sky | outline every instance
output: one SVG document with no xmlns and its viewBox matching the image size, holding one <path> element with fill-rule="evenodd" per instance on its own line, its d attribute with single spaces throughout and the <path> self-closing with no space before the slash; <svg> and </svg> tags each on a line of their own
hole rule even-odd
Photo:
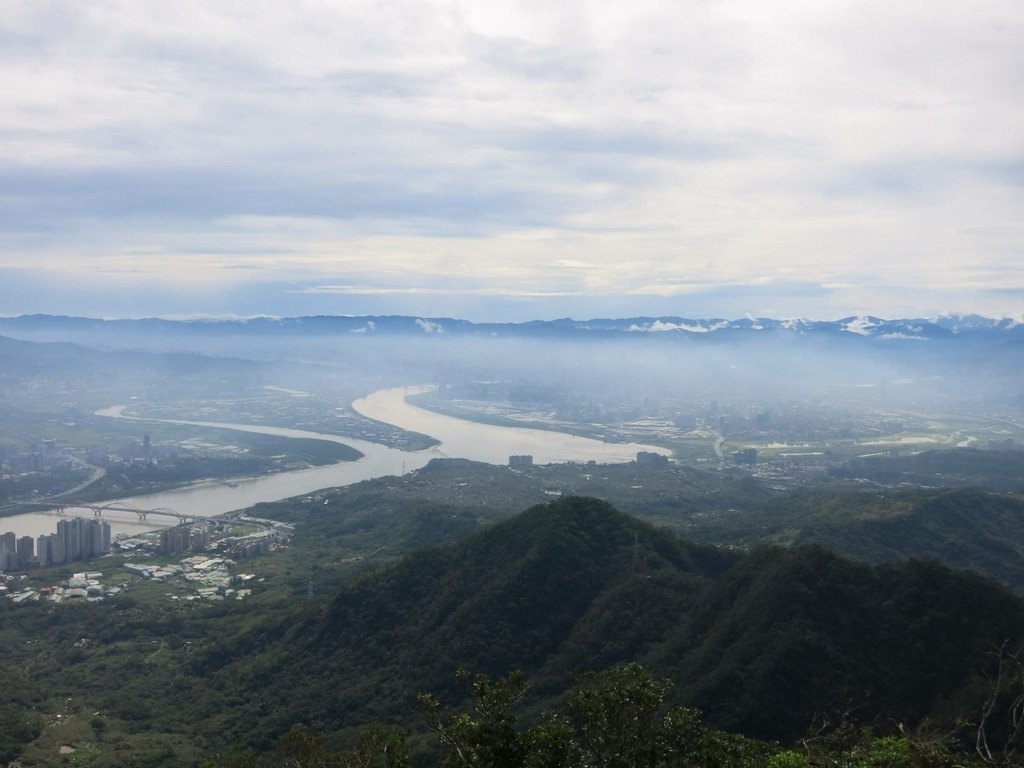
<svg viewBox="0 0 1024 768">
<path fill-rule="evenodd" d="M 1020 0 L 857 0 L 684 0 L 370 1 L 6 0 L 0 4 L 0 315 L 43 312 L 113 317 L 412 313 L 483 320 L 651 315 L 694 317 L 876 315 L 901 318 L 959 312 L 1020 316 L 1024 310 L 1024 7 Z"/>
</svg>

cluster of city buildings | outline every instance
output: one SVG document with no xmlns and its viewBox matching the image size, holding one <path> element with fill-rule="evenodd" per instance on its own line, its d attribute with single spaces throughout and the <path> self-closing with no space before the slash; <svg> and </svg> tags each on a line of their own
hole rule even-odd
<svg viewBox="0 0 1024 768">
<path fill-rule="evenodd" d="M 33 586 L 34 579 L 24 572 L 45 565 L 53 565 L 95 558 L 116 548 L 120 553 L 141 557 L 188 555 L 175 563 L 128 562 L 123 565 L 126 572 L 143 578 L 193 586 L 193 594 L 184 597 L 172 595 L 173 599 L 196 600 L 242 599 L 252 593 L 250 582 L 256 578 L 253 574 L 232 574 L 229 569 L 235 561 L 271 551 L 288 542 L 295 526 L 277 521 L 239 516 L 229 524 L 222 520 L 204 521 L 200 524 L 180 525 L 111 543 L 110 524 L 101 519 L 76 517 L 58 520 L 56 534 L 41 536 L 34 540 L 29 536 L 18 538 L 12 531 L 0 536 L 0 594 L 20 603 L 46 600 L 56 603 L 94 602 L 117 595 L 128 583 L 106 589 L 100 582 L 101 574 L 97 572 L 77 573 L 65 581 L 49 586 Z M 251 530 L 241 535 L 224 535 L 225 529 L 236 525 Z"/>
<path fill-rule="evenodd" d="M 29 579 L 26 574 L 12 574 L 0 573 L 0 596 L 13 597 L 22 593 L 30 589 Z"/>
<path fill-rule="evenodd" d="M 13 444 L 0 446 L 0 471 L 6 471 L 11 473 L 28 472 L 43 472 L 59 464 L 64 464 L 66 460 L 60 455 L 56 441 L 51 439 L 44 439 L 34 446 L 32 451 L 19 451 L 17 446 Z"/>
<path fill-rule="evenodd" d="M 639 451 L 636 455 L 635 462 L 638 468 L 662 468 L 669 466 L 669 457 L 658 453 L 645 451 Z"/>
<path fill-rule="evenodd" d="M 292 527 L 275 521 L 259 521 L 248 519 L 252 522 L 265 524 L 270 523 L 269 527 L 247 535 L 227 536 L 219 535 L 215 541 L 210 527 L 203 525 L 183 525 L 161 530 L 159 534 L 159 542 L 157 553 L 161 555 L 173 555 L 191 552 L 200 553 L 215 549 L 227 557 L 234 559 L 244 559 L 269 552 L 277 545 L 287 543 L 292 533 Z"/>
<path fill-rule="evenodd" d="M 0 594 L 5 594 L 16 604 L 46 600 L 58 604 L 66 604 L 102 601 L 106 597 L 113 597 L 120 593 L 124 587 L 118 586 L 105 588 L 101 582 L 103 574 L 99 572 L 79 572 L 58 584 L 33 588 L 24 583 L 17 587 L 12 581 L 0 586 Z"/>
<path fill-rule="evenodd" d="M 276 546 L 286 544 L 294 532 L 294 526 L 278 521 L 239 516 L 230 521 L 215 519 L 204 520 L 200 523 L 178 525 L 130 538 L 122 538 L 115 542 L 115 547 L 121 554 L 147 557 L 153 555 L 169 556 L 192 553 L 216 552 L 233 559 L 243 559 L 272 551 Z M 231 535 L 227 533 L 234 524 L 255 529 L 252 533 Z"/>
<path fill-rule="evenodd" d="M 111 529 L 108 522 L 95 518 L 74 517 L 58 520 L 56 533 L 37 537 L 25 536 L 18 538 L 14 532 L 8 531 L 0 536 L 0 571 L 17 571 L 90 559 L 111 552 Z"/>
<path fill-rule="evenodd" d="M 193 585 L 196 593 L 182 598 L 186 600 L 204 600 L 242 599 L 252 593 L 251 588 L 245 588 L 256 577 L 252 574 L 240 574 L 232 575 L 229 570 L 232 561 L 226 558 L 201 555 L 194 555 L 174 564 L 124 563 L 125 570 L 144 579 L 168 582 L 185 582 Z M 177 595 L 169 595 L 174 599 L 183 599 Z"/>
<path fill-rule="evenodd" d="M 254 557 L 271 551 L 277 546 L 287 543 L 292 533 L 290 528 L 278 525 L 273 528 L 242 536 L 226 537 L 218 543 L 219 550 L 226 556 L 236 560 Z"/>
<path fill-rule="evenodd" d="M 163 555 L 170 555 L 188 552 L 205 552 L 210 548 L 212 539 L 210 527 L 193 525 L 191 526 L 181 525 L 164 529 L 160 531 L 159 553 Z"/>
</svg>

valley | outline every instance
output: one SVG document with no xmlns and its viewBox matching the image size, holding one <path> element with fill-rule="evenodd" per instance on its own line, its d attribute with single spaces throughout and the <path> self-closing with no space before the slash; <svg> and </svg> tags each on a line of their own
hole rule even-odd
<svg viewBox="0 0 1024 768">
<path fill-rule="evenodd" d="M 84 765 L 231 766 L 236 752 L 264 762 L 295 746 L 297 726 L 326 754 L 341 755 L 380 724 L 399 729 L 413 764 L 437 765 L 444 751 L 414 703 L 421 692 L 464 708 L 473 701 L 456 674 L 461 667 L 499 682 L 519 671 L 533 682 L 514 708 L 525 734 L 588 674 L 615 675 L 635 663 L 666 686 L 660 711 L 698 712 L 703 734 L 761 768 L 792 757 L 822 720 L 863 729 L 860 749 L 875 749 L 907 728 L 946 727 L 951 758 L 965 764 L 994 655 L 1024 635 L 1024 456 L 1013 379 L 992 368 L 983 406 L 967 401 L 954 411 L 948 392 L 927 380 L 881 388 L 802 384 L 784 392 L 709 352 L 698 376 L 680 362 L 677 381 L 625 374 L 597 355 L 592 371 L 532 346 L 487 361 L 451 347 L 396 346 L 416 359 L 379 360 L 355 373 L 328 360 L 297 365 L 189 355 L 169 361 L 144 353 L 118 359 L 124 375 L 112 380 L 98 374 L 111 352 L 77 348 L 79 378 L 57 375 L 62 359 L 43 343 L 22 342 L 10 348 L 3 399 L 12 444 L 4 465 L 14 489 L 3 521 L 34 535 L 52 534 L 54 515 L 25 516 L 20 505 L 75 493 L 195 516 L 184 537 L 150 533 L 131 514 L 103 513 L 121 535 L 109 555 L 59 564 L 34 562 L 5 574 L 0 603 L 0 681 L 13 697 L 0 712 L 5 752 L 29 767 L 63 761 Z M 823 765 L 855 747 L 835 741 L 813 758 Z M 424 378 L 422 355 L 445 359 Z M 648 352 L 621 347 L 622 358 L 640 362 Z M 861 367 L 892 365 L 870 352 Z"/>
</svg>

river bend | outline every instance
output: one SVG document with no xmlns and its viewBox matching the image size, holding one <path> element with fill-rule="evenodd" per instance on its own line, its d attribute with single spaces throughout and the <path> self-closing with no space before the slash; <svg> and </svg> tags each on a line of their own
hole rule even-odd
<svg viewBox="0 0 1024 768">
<path fill-rule="evenodd" d="M 141 508 L 165 507 L 189 515 L 211 517 L 264 502 L 269 502 L 388 475 L 397 475 L 417 469 L 435 457 L 462 458 L 503 465 L 511 454 L 532 454 L 536 463 L 580 462 L 617 463 L 633 460 L 637 452 L 643 450 L 667 454 L 666 449 L 638 444 L 609 443 L 555 431 L 489 425 L 440 414 L 409 403 L 405 397 L 427 391 L 428 387 L 405 387 L 379 390 L 354 402 L 352 407 L 363 416 L 438 439 L 441 444 L 425 450 L 404 451 L 356 438 L 287 428 L 218 422 L 142 418 L 125 415 L 126 406 L 115 406 L 97 411 L 97 416 L 225 429 L 287 437 L 320 439 L 349 445 L 365 455 L 359 460 L 239 480 L 231 486 L 213 480 L 173 490 L 118 499 Z M 28 513 L 0 519 L 0 531 L 13 530 L 18 536 L 50 534 L 56 529 L 56 514 Z M 159 527 L 159 518 L 141 524 L 131 513 L 104 513 L 115 533 L 137 533 Z M 78 514 L 92 514 L 87 509 Z"/>
</svg>

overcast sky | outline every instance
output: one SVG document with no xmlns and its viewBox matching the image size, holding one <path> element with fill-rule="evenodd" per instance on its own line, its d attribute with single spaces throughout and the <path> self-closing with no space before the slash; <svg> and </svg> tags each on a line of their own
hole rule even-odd
<svg viewBox="0 0 1024 768">
<path fill-rule="evenodd" d="M 637 315 L 838 317 L 855 313 L 910 316 L 955 312 L 1020 315 L 1024 309 L 1024 6 L 1019 0 L 836 2 L 832 0 L 421 2 L 3 0 L 0 4 L 0 315 L 39 311 L 112 316 L 222 314 L 402 313 L 504 319 Z"/>
</svg>

